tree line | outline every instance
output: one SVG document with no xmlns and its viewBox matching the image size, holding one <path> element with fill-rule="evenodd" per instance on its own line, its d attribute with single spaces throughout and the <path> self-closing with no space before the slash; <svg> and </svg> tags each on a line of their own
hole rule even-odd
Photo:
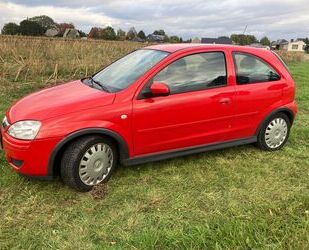
<svg viewBox="0 0 309 250">
<path fill-rule="evenodd" d="M 70 23 L 56 23 L 51 17 L 44 15 L 40 15 L 42 16 L 37 16 L 23 20 L 18 24 L 12 22 L 6 23 L 2 29 L 1 33 L 5 35 L 13 35 L 36 36 L 43 36 L 48 29 L 55 29 L 58 33 L 54 36 L 62 37 L 67 29 L 75 29 L 74 24 Z M 134 27 L 130 28 L 127 32 L 121 29 L 115 31 L 113 27 L 108 26 L 103 28 L 99 27 L 93 27 L 88 34 L 80 30 L 78 30 L 80 37 L 86 37 L 94 39 L 115 40 L 123 41 L 125 40 L 142 41 L 146 41 L 148 37 L 142 29 L 138 33 Z M 237 34 L 233 34 L 229 37 L 235 44 L 242 45 L 248 45 L 259 42 L 261 44 L 265 46 L 270 46 L 271 42 L 269 38 L 265 36 L 259 40 L 253 35 Z M 164 30 L 160 29 L 161 30 L 155 30 L 151 35 L 159 36 L 161 42 L 178 43 L 187 42 L 191 42 L 192 38 L 185 41 L 179 36 L 168 36 Z M 305 49 L 308 53 L 309 49 L 309 40 L 307 37 L 304 42 L 307 44 Z"/>
<path fill-rule="evenodd" d="M 54 29 L 58 30 L 58 34 L 55 36 L 62 37 L 67 29 L 75 29 L 75 25 L 71 23 L 57 23 L 50 17 L 43 15 L 41 16 L 37 16 L 23 20 L 18 24 L 11 22 L 4 25 L 1 31 L 2 35 L 13 35 L 36 36 L 41 36 L 45 35 L 46 31 L 50 29 Z M 109 26 L 104 28 L 98 27 L 93 27 L 88 34 L 80 30 L 78 30 L 81 37 L 86 37 L 94 39 L 115 40 L 133 40 L 144 41 L 148 38 L 143 30 L 136 32 L 134 27 L 130 28 L 127 32 L 119 28 L 116 32 L 113 27 Z M 176 43 L 183 42 L 183 38 L 176 36 L 168 36 L 163 29 L 159 30 L 155 30 L 152 34 L 161 36 L 162 41 L 167 42 Z"/>
<path fill-rule="evenodd" d="M 60 30 L 56 36 L 62 37 L 64 35 L 66 28 L 75 29 L 74 24 L 70 23 L 57 23 L 50 17 L 44 15 L 25 19 L 18 24 L 12 22 L 5 24 L 2 30 L 2 34 L 7 35 L 41 36 L 43 36 L 48 29 L 55 29 Z M 113 27 L 109 26 L 104 28 L 98 27 L 93 27 L 88 34 L 84 33 L 83 31 L 79 30 L 81 37 L 86 37 L 95 39 L 114 40 L 139 40 L 144 41 L 148 38 L 143 30 L 141 30 L 138 33 L 134 27 L 130 28 L 127 32 L 121 29 L 115 31 Z M 184 42 L 191 42 L 191 39 L 184 41 L 181 37 L 177 36 L 168 36 L 164 30 L 160 29 L 161 30 L 156 30 L 151 34 L 161 36 L 163 42 L 179 43 Z M 255 36 L 249 35 L 244 35 L 232 34 L 231 37 L 232 41 L 238 44 L 243 45 L 247 45 L 258 41 Z M 270 41 L 267 37 L 261 38 L 261 43 L 264 45 L 270 45 Z"/>
<path fill-rule="evenodd" d="M 37 16 L 23 20 L 18 24 L 12 22 L 6 23 L 3 27 L 1 31 L 2 34 L 7 35 L 13 35 L 36 36 L 43 36 L 48 29 L 56 29 L 59 31 L 57 35 L 57 36 L 62 37 L 65 32 L 65 30 L 69 28 L 74 29 L 76 29 L 75 28 L 74 24 L 70 23 L 57 23 L 51 18 L 47 16 L 43 15 L 44 16 Z M 79 30 L 80 35 L 83 36 L 88 36 L 83 31 Z"/>
<path fill-rule="evenodd" d="M 55 36 L 62 37 L 67 29 L 75 29 L 74 24 L 70 23 L 56 23 L 51 17 L 44 15 L 43 15 L 25 19 L 18 24 L 12 22 L 5 24 L 2 30 L 2 34 L 7 35 L 41 36 L 45 35 L 46 31 L 49 29 L 57 29 L 59 33 Z M 121 29 L 116 30 L 112 27 L 108 26 L 103 28 L 99 27 L 95 27 L 91 28 L 90 32 L 87 34 L 80 30 L 79 31 L 81 37 L 86 37 L 94 39 L 115 40 L 119 40 L 121 41 L 128 40 L 147 41 L 147 36 L 143 30 L 141 30 L 138 33 L 134 27 L 130 28 L 127 32 Z M 153 31 L 152 35 L 160 36 L 162 42 L 178 43 L 187 42 L 191 42 L 192 38 L 185 41 L 180 37 L 175 35 L 169 37 L 163 29 Z M 255 36 L 249 35 L 245 35 L 233 34 L 230 39 L 237 44 L 243 45 L 247 45 L 258 41 Z M 267 37 L 263 37 L 260 42 L 264 45 L 270 45 L 270 41 Z"/>
</svg>

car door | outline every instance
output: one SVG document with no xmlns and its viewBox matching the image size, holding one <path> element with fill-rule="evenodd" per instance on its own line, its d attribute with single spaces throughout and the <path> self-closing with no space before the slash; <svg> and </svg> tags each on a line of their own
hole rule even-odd
<svg viewBox="0 0 309 250">
<path fill-rule="evenodd" d="M 236 75 L 235 82 L 236 80 L 235 108 L 237 113 L 233 120 L 233 132 L 235 137 L 241 137 L 243 138 L 255 135 L 256 130 L 260 123 L 270 111 L 279 106 L 282 99 L 283 88 L 286 86 L 286 80 L 276 71 L 274 67 L 265 60 L 255 55 L 243 52 L 234 52 L 233 56 Z"/>
<path fill-rule="evenodd" d="M 180 58 L 174 61 L 155 75 L 152 78 L 145 86 L 140 96 L 133 101 L 133 108 L 134 154 L 139 155 L 171 150 L 224 141 L 229 138 L 229 131 L 231 124 L 231 116 L 233 111 L 235 87 L 227 84 L 227 73 L 225 53 L 220 51 L 206 52 L 189 55 Z M 170 88 L 170 92 L 169 96 L 151 97 L 143 96 L 143 92 L 147 93 L 153 81 L 165 83 Z"/>
</svg>

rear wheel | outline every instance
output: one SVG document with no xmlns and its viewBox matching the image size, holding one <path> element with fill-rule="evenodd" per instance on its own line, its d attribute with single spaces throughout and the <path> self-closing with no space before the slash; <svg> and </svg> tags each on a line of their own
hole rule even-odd
<svg viewBox="0 0 309 250">
<path fill-rule="evenodd" d="M 288 139 L 291 125 L 291 123 L 289 119 L 286 114 L 281 113 L 277 113 L 272 116 L 264 122 L 260 131 L 259 132 L 257 144 L 258 147 L 264 150 L 273 151 L 281 149 L 286 143 Z"/>
<path fill-rule="evenodd" d="M 117 162 L 117 153 L 116 148 L 113 142 L 106 138 L 102 138 L 97 136 L 88 136 L 79 139 L 71 143 L 65 150 L 61 163 L 61 176 L 64 182 L 69 186 L 79 191 L 85 192 L 91 190 L 96 185 L 108 181 L 114 169 Z"/>
</svg>

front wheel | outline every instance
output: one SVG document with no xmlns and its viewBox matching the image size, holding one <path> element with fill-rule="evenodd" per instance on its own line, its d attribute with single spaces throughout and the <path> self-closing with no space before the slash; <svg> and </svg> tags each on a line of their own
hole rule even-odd
<svg viewBox="0 0 309 250">
<path fill-rule="evenodd" d="M 109 180 L 117 162 L 117 153 L 116 148 L 113 142 L 106 138 L 102 138 L 97 136 L 88 136 L 76 140 L 69 145 L 64 152 L 61 164 L 61 176 L 64 182 L 69 186 L 79 191 L 84 192 L 90 191 L 94 186 Z"/>
<path fill-rule="evenodd" d="M 265 121 L 260 130 L 258 136 L 257 146 L 262 149 L 265 150 L 269 151 L 273 151 L 281 149 L 286 143 L 288 139 L 291 126 L 291 123 L 289 118 L 285 114 L 281 113 L 276 113 L 278 114 L 275 114 Z"/>
</svg>

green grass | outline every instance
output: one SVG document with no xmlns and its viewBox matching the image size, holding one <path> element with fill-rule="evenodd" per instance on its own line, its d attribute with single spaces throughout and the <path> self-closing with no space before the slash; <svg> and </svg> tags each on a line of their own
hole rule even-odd
<svg viewBox="0 0 309 250">
<path fill-rule="evenodd" d="M 292 130 L 290 139 L 285 148 L 277 152 L 263 152 L 250 145 L 180 158 L 132 167 L 121 167 L 106 186 L 102 186 L 90 193 L 78 193 L 68 188 L 59 180 L 48 182 L 26 179 L 14 173 L 7 164 L 2 153 L 0 160 L 0 249 L 20 248 L 24 249 L 59 248 L 73 249 L 80 248 L 160 248 L 239 248 L 304 249 L 309 248 L 309 63 L 309 62 L 289 65 L 297 84 L 297 99 L 299 107 L 299 113 Z M 45 85 L 41 79 L 32 77 L 29 85 L 10 77 L 0 85 L 0 111 L 1 117 L 14 100 Z"/>
</svg>

